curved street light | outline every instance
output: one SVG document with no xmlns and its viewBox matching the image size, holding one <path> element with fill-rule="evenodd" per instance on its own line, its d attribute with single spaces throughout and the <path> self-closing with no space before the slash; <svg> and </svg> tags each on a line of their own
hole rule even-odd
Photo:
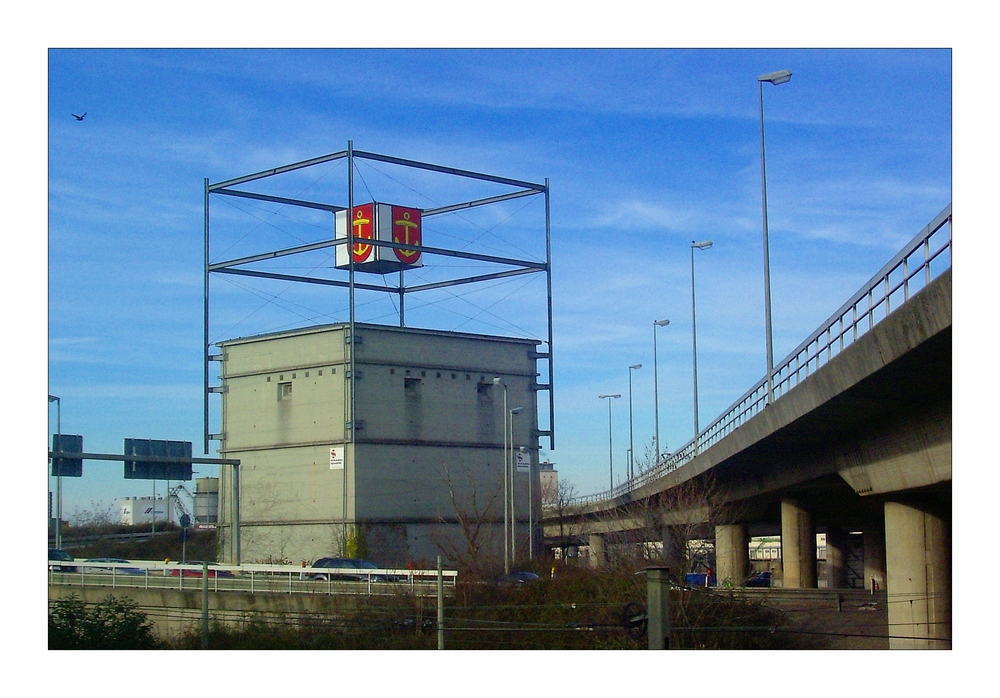
<svg viewBox="0 0 1000 698">
<path fill-rule="evenodd" d="M 661 455 L 659 433 L 658 398 L 657 350 L 656 335 L 656 328 L 667 326 L 670 322 L 669 318 L 664 320 L 653 321 L 654 350 L 654 413 L 655 429 L 654 433 L 655 447 L 656 452 L 654 460 L 654 466 L 658 465 Z"/>
<path fill-rule="evenodd" d="M 515 457 L 515 453 L 513 443 L 513 416 L 524 411 L 525 407 L 516 407 L 509 410 L 509 428 L 510 442 L 508 451 L 510 455 L 509 469 L 510 491 L 510 553 L 511 565 L 516 561 L 516 538 L 515 533 L 516 529 L 515 498 L 515 469 L 514 465 Z"/>
<path fill-rule="evenodd" d="M 502 467 L 504 475 L 504 560 L 505 574 L 509 574 L 510 570 L 510 543 L 509 539 L 510 527 L 508 515 L 510 510 L 509 501 L 509 491 L 510 487 L 508 475 L 508 461 L 507 450 L 508 446 L 507 415 L 507 388 L 506 383 L 502 381 L 500 377 L 494 377 L 492 383 L 496 386 L 498 385 L 503 387 L 504 397 L 502 418 L 504 431 L 503 436 L 503 463 Z"/>
<path fill-rule="evenodd" d="M 696 332 L 695 284 L 695 276 L 694 253 L 694 249 L 707 250 L 713 246 L 713 242 L 709 240 L 699 242 L 691 241 L 691 268 L 692 290 L 692 331 L 693 353 L 693 384 L 694 406 L 694 454 L 698 455 L 700 430 L 699 425 L 698 387 Z"/>
<path fill-rule="evenodd" d="M 787 83 L 791 78 L 792 74 L 790 70 L 782 70 L 758 76 L 760 115 L 760 141 L 761 163 L 762 198 L 763 237 L 765 312 L 766 339 L 767 382 L 768 390 L 767 397 L 769 406 L 774 400 L 771 306 L 769 262 L 768 229 L 765 154 L 763 97 L 763 84 L 767 82 L 775 86 Z"/>
<path fill-rule="evenodd" d="M 634 479 L 634 452 L 633 429 L 633 411 L 632 388 L 632 372 L 642 368 L 641 364 L 629 365 L 629 418 L 630 436 L 629 459 L 629 463 L 628 480 Z"/>
<path fill-rule="evenodd" d="M 600 394 L 598 399 L 608 399 L 609 419 L 609 461 L 610 483 L 610 488 L 612 491 L 614 487 L 613 480 L 613 457 L 612 424 L 612 399 L 616 399 L 622 396 L 619 394 Z"/>
</svg>

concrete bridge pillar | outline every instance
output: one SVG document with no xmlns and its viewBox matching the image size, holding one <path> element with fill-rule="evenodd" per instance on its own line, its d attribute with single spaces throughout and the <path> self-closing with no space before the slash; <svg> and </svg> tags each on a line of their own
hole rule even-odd
<svg viewBox="0 0 1000 698">
<path fill-rule="evenodd" d="M 716 575 L 717 579 L 717 585 L 722 586 L 728 581 L 732 586 L 742 586 L 748 575 L 749 561 L 748 533 L 745 523 L 715 526 Z"/>
<path fill-rule="evenodd" d="M 783 587 L 788 588 L 817 588 L 815 531 L 812 514 L 795 500 L 786 499 L 781 502 L 781 546 L 783 573 Z"/>
<path fill-rule="evenodd" d="M 951 649 L 951 545 L 950 516 L 946 517 L 932 507 L 920 504 L 893 502 L 886 502 L 884 506 L 886 542 L 886 588 L 890 601 L 888 605 L 888 622 L 891 633 L 890 649 Z"/>
<path fill-rule="evenodd" d="M 606 561 L 604 539 L 603 535 L 595 534 L 588 535 L 588 543 L 590 550 L 590 563 L 592 567 L 599 567 L 604 565 Z"/>
<path fill-rule="evenodd" d="M 847 532 L 839 527 L 829 526 L 826 532 L 826 576 L 827 588 L 840 589 L 847 587 L 847 572 L 846 561 L 848 541 Z"/>
<path fill-rule="evenodd" d="M 885 525 L 884 518 L 866 522 L 863 534 L 864 558 L 864 579 L 866 588 L 871 589 L 872 580 L 874 580 L 878 590 L 886 590 L 886 578 Z"/>
</svg>

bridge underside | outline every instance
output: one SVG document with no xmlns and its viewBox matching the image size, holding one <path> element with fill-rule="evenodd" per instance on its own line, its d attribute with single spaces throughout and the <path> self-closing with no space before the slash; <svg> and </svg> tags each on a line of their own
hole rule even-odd
<svg viewBox="0 0 1000 698">
<path fill-rule="evenodd" d="M 678 551 L 669 541 L 676 536 L 715 535 L 715 567 L 720 578 L 740 584 L 748 572 L 747 549 L 751 535 L 781 535 L 781 557 L 773 572 L 785 587 L 817 587 L 816 532 L 826 532 L 825 586 L 863 585 L 889 589 L 889 627 L 908 626 L 905 637 L 890 641 L 891 646 L 928 647 L 950 646 L 951 407 L 952 389 L 951 270 L 947 271 L 855 342 L 758 415 L 687 464 L 627 496 L 546 517 L 545 533 L 553 544 L 569 535 L 598 549 L 602 558 L 612 546 L 637 538 L 658 541 L 661 551 Z M 852 563 L 852 541 L 864 541 Z M 863 571 L 847 574 L 851 566 Z"/>
</svg>

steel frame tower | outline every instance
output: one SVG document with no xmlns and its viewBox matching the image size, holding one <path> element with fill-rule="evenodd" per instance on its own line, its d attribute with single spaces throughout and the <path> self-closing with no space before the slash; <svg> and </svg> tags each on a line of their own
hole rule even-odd
<svg viewBox="0 0 1000 698">
<path fill-rule="evenodd" d="M 549 393 L 549 414 L 548 429 L 536 431 L 535 438 L 549 437 L 549 449 L 554 449 L 554 406 L 552 345 L 553 331 L 551 259 L 550 194 L 548 178 L 541 184 L 358 150 L 348 141 L 348 149 L 215 183 L 204 179 L 204 452 L 208 455 L 210 441 L 221 439 L 223 435 L 210 433 L 209 418 L 210 395 L 221 391 L 222 387 L 210 385 L 209 370 L 211 361 L 221 361 L 221 354 L 212 354 L 209 332 L 211 274 L 227 274 L 322 285 L 348 289 L 349 303 L 350 368 L 351 381 L 348 423 L 351 444 L 356 440 L 354 413 L 355 403 L 355 350 L 355 290 L 397 294 L 399 299 L 399 327 L 405 327 L 405 299 L 407 294 L 528 274 L 544 272 L 546 276 L 547 318 L 547 350 L 534 357 L 548 362 L 548 384 L 537 384 L 537 389 Z M 425 218 L 530 196 L 544 195 L 545 262 L 488 255 L 441 247 L 415 246 L 381 240 L 354 237 L 353 226 L 348 225 L 347 238 L 325 240 L 211 263 L 211 196 L 239 197 L 328 212 L 334 217 L 338 211 L 346 211 L 348 222 L 354 219 L 354 159 L 363 159 L 513 187 L 513 191 L 494 196 L 421 210 L 421 217 Z M 357 283 L 354 256 L 348 253 L 347 280 L 305 275 L 290 275 L 252 268 L 255 263 L 342 245 L 353 246 L 356 242 L 403 250 L 420 251 L 423 255 L 459 258 L 511 267 L 501 271 L 409 286 L 405 284 L 404 270 L 400 269 L 398 286 Z M 347 160 L 346 205 L 269 195 L 235 187 L 282 174 L 344 159 Z"/>
</svg>

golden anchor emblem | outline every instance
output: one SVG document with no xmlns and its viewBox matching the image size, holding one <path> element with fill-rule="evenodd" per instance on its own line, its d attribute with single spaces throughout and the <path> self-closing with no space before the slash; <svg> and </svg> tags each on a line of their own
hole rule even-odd
<svg viewBox="0 0 1000 698">
<path fill-rule="evenodd" d="M 418 227 L 418 223 L 411 221 L 409 212 L 404 212 L 402 219 L 394 221 L 394 231 L 397 226 L 402 229 L 402 234 L 394 232 L 393 238 L 394 242 L 408 245 L 413 244 L 419 244 L 419 235 L 415 241 L 411 241 L 410 233 L 413 229 Z M 415 250 L 410 250 L 396 249 L 396 254 L 405 261 L 410 261 L 420 253 Z"/>
<path fill-rule="evenodd" d="M 365 226 L 371 223 L 371 219 L 366 217 L 364 210 L 356 209 L 353 224 L 355 231 L 354 237 L 372 239 L 372 233 L 369 228 L 368 234 L 365 234 Z M 369 254 L 372 248 L 372 244 L 360 243 L 356 242 L 353 246 L 353 253 L 356 261 L 365 261 Z"/>
</svg>

